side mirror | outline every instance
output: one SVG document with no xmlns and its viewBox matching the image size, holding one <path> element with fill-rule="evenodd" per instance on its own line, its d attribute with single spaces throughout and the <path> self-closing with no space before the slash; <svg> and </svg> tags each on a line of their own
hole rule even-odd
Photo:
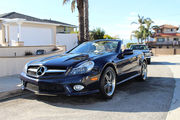
<svg viewBox="0 0 180 120">
<path fill-rule="evenodd" d="M 124 55 L 132 55 L 133 54 L 133 50 L 131 49 L 125 49 L 123 52 Z"/>
</svg>

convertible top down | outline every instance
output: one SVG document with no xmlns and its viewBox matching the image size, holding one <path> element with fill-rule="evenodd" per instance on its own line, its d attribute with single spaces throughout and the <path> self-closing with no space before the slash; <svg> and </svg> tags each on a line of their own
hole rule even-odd
<svg viewBox="0 0 180 120">
<path fill-rule="evenodd" d="M 74 48 L 66 53 L 53 56 L 32 61 L 26 64 L 23 71 L 20 76 L 23 84 L 22 89 L 26 89 L 34 92 L 37 94 L 49 95 L 53 95 L 64 94 L 69 96 L 72 95 L 79 95 L 90 94 L 98 92 L 105 98 L 112 98 L 115 91 L 116 85 L 136 77 L 142 80 L 146 80 L 147 76 L 147 68 L 146 59 L 144 58 L 144 54 L 140 51 L 134 51 L 129 49 L 121 50 L 121 44 L 122 44 L 121 40 L 95 40 L 93 41 L 85 42 Z"/>
</svg>

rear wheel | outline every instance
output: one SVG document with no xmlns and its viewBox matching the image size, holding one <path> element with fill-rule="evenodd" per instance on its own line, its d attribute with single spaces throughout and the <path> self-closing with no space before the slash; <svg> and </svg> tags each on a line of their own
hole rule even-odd
<svg viewBox="0 0 180 120">
<path fill-rule="evenodd" d="M 139 77 L 140 80 L 143 81 L 147 80 L 147 66 L 146 62 L 143 62 L 142 66 L 141 67 L 141 75 Z"/>
<path fill-rule="evenodd" d="M 111 99 L 114 94 L 116 85 L 116 74 L 113 68 L 111 67 L 107 67 L 104 71 L 101 77 L 100 82 L 100 92 L 103 97 L 103 98 L 110 99 Z"/>
</svg>

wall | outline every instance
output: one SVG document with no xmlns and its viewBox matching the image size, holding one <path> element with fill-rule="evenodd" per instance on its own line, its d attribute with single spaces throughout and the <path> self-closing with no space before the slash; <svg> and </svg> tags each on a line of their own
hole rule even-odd
<svg viewBox="0 0 180 120">
<path fill-rule="evenodd" d="M 13 56 L 15 56 L 16 53 L 16 56 L 24 56 L 25 52 L 28 51 L 29 51 L 35 54 L 37 50 L 42 49 L 46 51 L 48 54 L 48 52 L 52 52 L 52 49 L 56 47 L 54 46 L 24 46 L 20 47 L 13 46 L 9 47 L 0 47 L 0 57 L 4 56 L 5 57 L 10 56 L 8 57 Z M 66 49 L 65 48 L 65 46 L 61 46 L 62 50 Z"/>
<path fill-rule="evenodd" d="M 170 30 L 172 29 L 168 29 L 166 28 L 162 30 L 164 31 L 162 32 L 167 33 L 174 33 L 178 30 L 173 28 L 173 31 Z"/>
<path fill-rule="evenodd" d="M 180 55 L 180 48 L 175 49 L 173 48 L 167 48 L 169 49 L 165 48 L 154 48 L 152 49 L 153 55 L 157 56 L 155 55 Z"/>
<path fill-rule="evenodd" d="M 67 50 L 69 50 L 78 45 L 78 41 L 77 34 L 62 34 L 58 33 L 57 35 L 56 33 L 56 45 L 65 45 Z"/>
<path fill-rule="evenodd" d="M 0 77 L 11 75 L 20 74 L 23 70 L 25 64 L 30 61 L 33 60 L 46 57 L 60 54 L 64 52 L 64 51 L 60 52 L 57 52 L 50 54 L 37 56 L 25 57 L 7 58 L 9 57 L 4 58 L 0 58 Z"/>
<path fill-rule="evenodd" d="M 4 43 L 3 42 L 2 35 L 2 23 L 0 21 L 0 44 Z"/>
</svg>

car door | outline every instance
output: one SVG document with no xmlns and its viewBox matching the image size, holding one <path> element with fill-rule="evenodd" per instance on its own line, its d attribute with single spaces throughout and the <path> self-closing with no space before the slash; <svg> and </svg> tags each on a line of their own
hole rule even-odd
<svg viewBox="0 0 180 120">
<path fill-rule="evenodd" d="M 116 62 L 117 71 L 118 77 L 117 82 L 122 81 L 125 79 L 126 79 L 131 76 L 130 73 L 130 72 L 132 65 L 132 55 L 124 55 L 124 57 L 122 58 L 117 58 L 115 62 Z"/>
<path fill-rule="evenodd" d="M 132 56 L 131 54 L 130 62 L 131 64 L 129 72 L 131 76 L 133 76 L 137 74 L 138 74 L 139 70 L 139 58 L 137 53 L 135 52 L 133 52 Z"/>
</svg>

